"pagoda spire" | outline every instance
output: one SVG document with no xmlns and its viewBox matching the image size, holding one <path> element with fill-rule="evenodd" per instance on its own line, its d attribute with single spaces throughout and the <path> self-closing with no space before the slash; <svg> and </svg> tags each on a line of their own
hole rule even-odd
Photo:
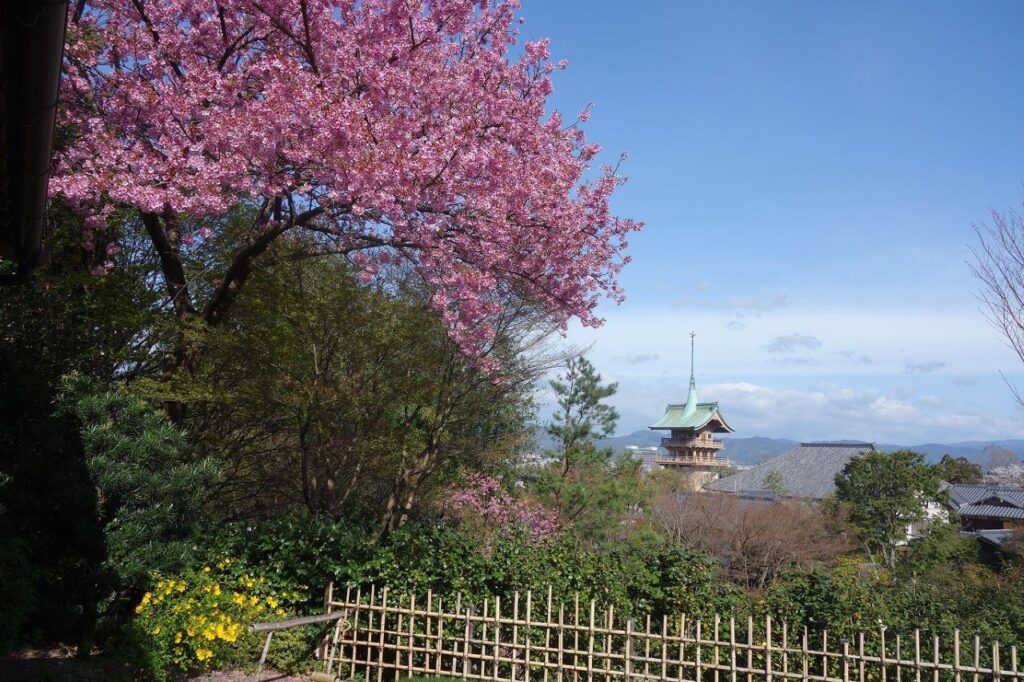
<svg viewBox="0 0 1024 682">
<path fill-rule="evenodd" d="M 695 332 L 690 331 L 691 345 L 691 370 L 688 397 L 684 409 L 684 415 L 690 414 L 696 411 L 697 404 L 698 400 L 697 395 L 695 379 L 694 361 L 695 351 Z"/>
</svg>

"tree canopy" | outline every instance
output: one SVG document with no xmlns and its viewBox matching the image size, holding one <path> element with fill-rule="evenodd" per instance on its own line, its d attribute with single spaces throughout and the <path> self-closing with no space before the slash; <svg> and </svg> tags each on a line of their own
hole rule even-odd
<svg viewBox="0 0 1024 682">
<path fill-rule="evenodd" d="M 878 551 L 888 566 L 894 567 L 896 547 L 906 539 L 906 526 L 924 520 L 927 502 L 940 499 L 939 478 L 935 470 L 926 463 L 922 454 L 906 450 L 891 453 L 872 451 L 853 458 L 836 477 L 837 499 L 849 505 L 849 523 L 859 531 L 869 551 Z"/>
<path fill-rule="evenodd" d="M 68 34 L 59 124 L 67 135 L 58 152 L 50 189 L 86 213 L 84 246 L 97 249 L 115 206 L 130 207 L 129 228 L 147 237 L 159 259 L 169 302 L 178 317 L 216 326 L 272 242 L 299 232 L 315 237 L 318 251 L 348 254 L 367 278 L 397 262 L 414 268 L 431 288 L 430 301 L 461 350 L 476 358 L 496 333 L 491 319 L 509 294 L 538 302 L 563 324 L 573 315 L 591 326 L 600 323 L 593 311 L 600 295 L 621 298 L 617 279 L 627 235 L 641 226 L 611 213 L 608 200 L 622 180 L 612 167 L 587 175 L 598 146 L 587 141 L 581 127 L 586 110 L 573 120 L 547 108 L 552 73 L 565 65 L 551 63 L 547 41 L 526 42 L 516 59 L 509 55 L 518 38 L 512 1 L 244 0 L 141 2 L 135 0 L 96 0 L 73 5 Z M 183 266 L 183 254 L 224 231 L 224 218 L 242 204 L 250 209 L 225 266 L 194 279 Z M 171 371 L 197 364 L 197 347 L 184 344 L 174 355 Z"/>
</svg>

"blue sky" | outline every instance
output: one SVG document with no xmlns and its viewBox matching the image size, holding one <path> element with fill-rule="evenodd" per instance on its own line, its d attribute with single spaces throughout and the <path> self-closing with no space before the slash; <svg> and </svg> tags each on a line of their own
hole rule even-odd
<svg viewBox="0 0 1024 682">
<path fill-rule="evenodd" d="M 615 199 L 616 212 L 645 221 L 647 229 L 631 241 L 632 263 L 623 274 L 627 303 L 601 307 L 607 324 L 598 330 L 570 329 L 566 343 L 593 344 L 590 357 L 605 377 L 619 382 L 620 432 L 652 424 L 668 402 L 685 398 L 689 330 L 698 332 L 698 386 L 702 400 L 717 400 L 739 435 L 862 439 L 906 443 L 1024 436 L 1024 421 L 999 373 L 1021 380 L 1020 364 L 980 312 L 968 266 L 973 223 L 1024 203 L 1024 90 L 1019 79 L 1024 60 L 1024 4 L 1011 2 L 613 2 L 605 0 L 523 0 L 524 38 L 551 37 L 553 59 L 568 59 L 570 69 L 556 75 L 553 105 L 568 114 L 594 103 L 587 131 L 611 162 L 625 149 L 631 155 L 623 170 L 630 180 Z"/>
</svg>

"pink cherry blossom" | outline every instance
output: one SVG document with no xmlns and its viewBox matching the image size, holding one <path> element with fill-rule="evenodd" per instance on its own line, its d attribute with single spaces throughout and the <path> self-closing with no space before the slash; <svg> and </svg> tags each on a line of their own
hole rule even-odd
<svg viewBox="0 0 1024 682">
<path fill-rule="evenodd" d="M 553 66 L 548 40 L 525 43 L 515 58 L 517 3 L 511 0 L 95 0 L 71 4 L 59 124 L 73 136 L 56 156 L 51 191 L 90 216 L 82 241 L 88 246 L 114 205 L 134 208 L 151 233 L 161 225 L 168 237 L 160 259 L 177 307 L 185 310 L 189 283 L 171 283 L 178 248 L 219 229 L 218 217 L 246 204 L 259 212 L 251 227 L 251 243 L 260 246 L 290 231 L 308 230 L 338 253 L 365 253 L 364 270 L 373 278 L 381 263 L 400 262 L 413 267 L 438 294 L 432 299 L 455 340 L 468 355 L 477 355 L 493 333 L 487 322 L 509 294 L 538 300 L 563 326 L 573 315 L 592 327 L 601 323 L 593 312 L 600 297 L 623 298 L 617 280 L 629 234 L 642 225 L 613 215 L 608 202 L 623 179 L 611 168 L 589 168 L 598 147 L 587 141 L 580 125 L 590 110 L 569 124 L 547 106 Z M 230 293 L 245 280 L 229 269 L 217 291 Z M 214 321 L 218 306 L 206 305 L 208 321 Z"/>
<path fill-rule="evenodd" d="M 536 503 L 514 498 L 503 490 L 499 479 L 481 473 L 475 473 L 468 476 L 463 486 L 450 494 L 446 503 L 446 510 L 457 518 L 499 532 L 517 529 L 526 529 L 535 542 L 555 534 L 561 529 L 561 522 L 556 513 Z"/>
</svg>

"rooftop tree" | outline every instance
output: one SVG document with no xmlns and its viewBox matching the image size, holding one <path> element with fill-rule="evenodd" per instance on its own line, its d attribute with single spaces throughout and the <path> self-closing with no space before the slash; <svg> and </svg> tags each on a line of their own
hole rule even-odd
<svg viewBox="0 0 1024 682">
<path fill-rule="evenodd" d="M 84 0 L 72 5 L 66 52 L 61 123 L 69 138 L 58 153 L 50 189 L 88 215 L 83 240 L 90 249 L 117 208 L 127 207 L 129 228 L 147 236 L 159 260 L 169 304 L 177 318 L 192 325 L 217 325 L 272 242 L 300 233 L 316 237 L 319 252 L 343 253 L 358 264 L 367 279 L 393 263 L 414 268 L 432 289 L 431 303 L 464 353 L 475 358 L 495 333 L 489 319 L 509 296 L 537 301 L 563 325 L 573 316 L 592 326 L 600 323 L 593 311 L 600 296 L 622 297 L 617 279 L 627 235 L 641 225 L 611 214 L 608 200 L 622 179 L 611 166 L 587 173 L 599 146 L 588 142 L 581 128 L 587 109 L 572 120 L 547 109 L 552 73 L 566 64 L 550 62 L 548 41 L 526 42 L 518 49 L 514 0 Z M 231 258 L 222 270 L 191 274 L 182 256 L 223 234 L 242 215 L 245 228 L 231 232 Z M 193 372 L 201 359 L 201 347 L 184 336 L 169 360 L 168 373 Z"/>
</svg>

